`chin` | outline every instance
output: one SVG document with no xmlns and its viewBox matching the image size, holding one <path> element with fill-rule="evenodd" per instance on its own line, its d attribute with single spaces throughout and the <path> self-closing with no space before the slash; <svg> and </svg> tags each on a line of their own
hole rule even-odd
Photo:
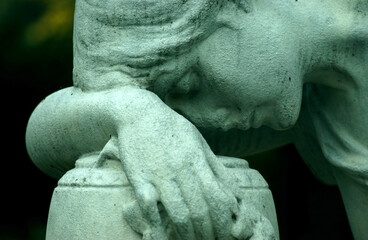
<svg viewBox="0 0 368 240">
<path fill-rule="evenodd" d="M 282 131 L 287 130 L 291 128 L 296 124 L 297 118 L 293 119 L 288 118 L 286 119 L 281 119 L 281 121 L 274 122 L 270 124 L 267 124 L 267 126 L 268 126 L 275 130 Z"/>
</svg>

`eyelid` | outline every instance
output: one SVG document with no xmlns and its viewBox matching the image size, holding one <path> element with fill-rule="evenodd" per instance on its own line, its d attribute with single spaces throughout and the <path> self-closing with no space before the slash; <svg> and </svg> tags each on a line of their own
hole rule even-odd
<svg viewBox="0 0 368 240">
<path fill-rule="evenodd" d="M 238 7 L 243 9 L 246 13 L 249 13 L 251 10 L 251 6 L 249 2 L 249 0 L 239 0 L 238 3 Z"/>
<path fill-rule="evenodd" d="M 249 0 L 234 0 L 226 2 L 220 10 L 219 14 L 217 16 L 217 21 L 216 21 L 219 27 L 224 27 L 229 28 L 233 30 L 240 30 L 246 27 L 242 24 L 238 24 L 238 22 L 236 19 L 242 15 L 250 13 L 253 9 L 252 5 L 254 4 L 249 3 Z"/>
</svg>

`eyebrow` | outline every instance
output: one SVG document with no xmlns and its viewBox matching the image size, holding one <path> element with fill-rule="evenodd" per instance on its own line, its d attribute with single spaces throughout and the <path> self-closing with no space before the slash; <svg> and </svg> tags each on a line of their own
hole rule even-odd
<svg viewBox="0 0 368 240">
<path fill-rule="evenodd" d="M 251 3 L 250 5 L 249 0 L 233 0 L 237 5 L 238 7 L 242 9 L 247 13 L 251 11 Z"/>
</svg>

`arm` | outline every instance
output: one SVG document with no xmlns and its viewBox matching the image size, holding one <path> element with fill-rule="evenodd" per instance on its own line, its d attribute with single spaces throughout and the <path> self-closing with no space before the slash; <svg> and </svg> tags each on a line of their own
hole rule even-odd
<svg viewBox="0 0 368 240">
<path fill-rule="evenodd" d="M 30 119 L 27 129 L 26 138 L 28 151 L 33 161 L 44 171 L 53 177 L 59 177 L 73 166 L 80 155 L 102 150 L 112 136 L 118 139 L 119 158 L 135 191 L 139 206 L 150 225 L 150 231 L 157 235 L 155 239 L 161 239 L 163 232 L 157 207 L 159 201 L 163 203 L 170 217 L 177 223 L 180 234 L 189 235 L 194 234 L 195 223 L 190 218 L 189 210 L 195 212 L 197 220 L 210 225 L 198 230 L 210 239 L 213 235 L 209 213 L 210 213 L 205 197 L 213 195 L 209 192 L 218 191 L 216 198 L 225 215 L 216 220 L 222 229 L 231 225 L 224 226 L 225 222 L 231 221 L 231 214 L 236 208 L 235 198 L 222 190 L 206 160 L 208 157 L 212 162 L 212 167 L 221 167 L 210 152 L 202 149 L 204 144 L 193 126 L 183 118 L 173 112 L 153 94 L 144 90 L 129 88 L 116 89 L 99 92 L 83 92 L 76 88 L 67 88 L 53 94 L 46 98 L 36 109 Z M 187 202 L 181 196 L 195 198 Z M 195 188 L 198 194 L 191 194 Z M 204 181 L 209 184 L 198 184 Z"/>
<path fill-rule="evenodd" d="M 138 206 L 149 227 L 144 229 L 138 229 L 142 234 L 148 236 L 152 234 L 154 239 L 166 239 L 158 209 L 159 203 L 163 205 L 169 217 L 174 224 L 177 233 L 187 239 L 194 239 L 194 234 L 202 239 L 213 239 L 215 235 L 221 239 L 231 238 L 233 221 L 231 217 L 239 212 L 235 188 L 230 176 L 224 174 L 225 168 L 216 158 L 199 132 L 191 123 L 168 107 L 154 94 L 145 90 L 127 87 L 97 92 L 84 92 L 76 88 L 67 88 L 53 94 L 44 100 L 36 109 L 32 115 L 27 128 L 27 149 L 32 159 L 42 170 L 55 177 L 59 177 L 73 165 L 80 155 L 102 150 L 111 138 L 116 140 L 118 158 L 122 163 L 127 176 L 134 190 Z M 137 218 L 127 219 L 134 223 Z M 248 227 L 240 223 L 238 225 Z"/>
<path fill-rule="evenodd" d="M 28 123 L 26 134 L 26 144 L 28 152 L 31 158 L 38 167 L 50 176 L 58 178 L 62 176 L 66 171 L 74 167 L 74 163 L 81 155 L 103 150 L 102 149 L 112 136 L 116 136 L 118 127 L 142 117 L 146 112 L 144 108 L 149 108 L 151 104 L 147 98 L 154 94 L 144 91 L 128 87 L 96 92 L 83 92 L 79 88 L 71 87 L 59 91 L 52 94 L 42 101 L 33 112 Z M 141 96 L 145 93 L 147 97 Z"/>
<path fill-rule="evenodd" d="M 26 138 L 26 144 L 29 155 L 34 163 L 43 171 L 52 177 L 59 178 L 68 170 L 74 167 L 75 161 L 83 154 L 101 150 L 110 137 L 116 133 L 114 120 L 112 116 L 114 110 L 108 111 L 104 110 L 113 107 L 118 108 L 117 104 L 112 101 L 114 96 L 122 98 L 124 90 L 118 90 L 104 93 L 84 92 L 77 88 L 71 87 L 59 91 L 52 94 L 42 101 L 33 112 L 27 125 Z"/>
</svg>

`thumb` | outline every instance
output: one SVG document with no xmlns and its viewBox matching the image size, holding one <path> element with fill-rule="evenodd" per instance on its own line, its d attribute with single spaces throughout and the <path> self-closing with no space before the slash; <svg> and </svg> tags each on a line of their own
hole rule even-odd
<svg viewBox="0 0 368 240">
<path fill-rule="evenodd" d="M 130 227 L 135 231 L 141 234 L 145 232 L 149 229 L 149 225 L 147 221 L 143 217 L 143 215 L 137 201 L 133 201 L 130 203 L 125 205 L 123 209 L 123 214 L 124 218 Z"/>
<path fill-rule="evenodd" d="M 273 227 L 270 221 L 257 210 L 253 205 L 245 203 L 243 199 L 240 204 L 238 217 L 236 222 L 233 226 L 232 232 L 233 236 L 239 239 L 264 240 L 276 240 L 277 238 Z"/>
<path fill-rule="evenodd" d="M 132 229 L 138 233 L 143 235 L 142 240 L 167 240 L 168 238 L 164 229 L 162 226 L 158 226 L 154 227 L 150 226 L 149 222 L 144 218 L 141 210 L 137 201 L 134 201 L 126 205 L 123 209 L 123 214 L 124 218 L 128 224 Z"/>
</svg>

